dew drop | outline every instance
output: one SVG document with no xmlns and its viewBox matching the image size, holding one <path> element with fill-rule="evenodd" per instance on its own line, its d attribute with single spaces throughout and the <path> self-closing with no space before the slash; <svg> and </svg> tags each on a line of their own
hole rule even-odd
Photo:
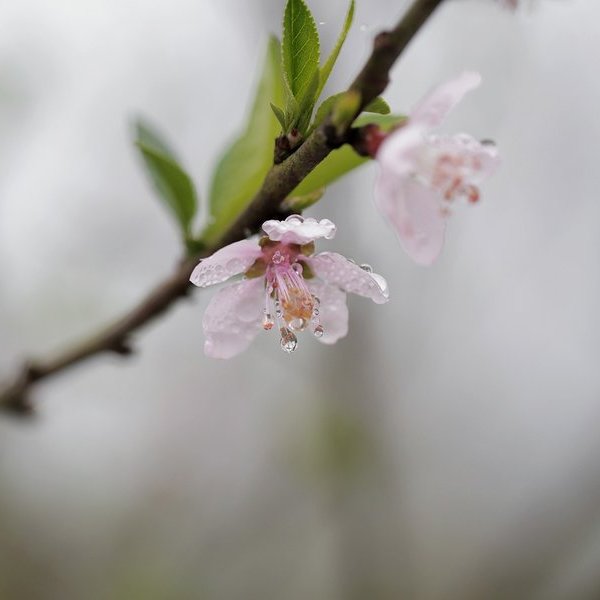
<svg viewBox="0 0 600 600">
<path fill-rule="evenodd" d="M 291 215 L 285 219 L 285 222 L 295 224 L 300 224 L 304 222 L 304 218 L 300 215 Z"/>
<path fill-rule="evenodd" d="M 361 264 L 360 267 L 363 270 L 368 273 L 372 273 L 373 272 L 373 268 L 368 264 Z"/>
<path fill-rule="evenodd" d="M 306 328 L 307 322 L 302 318 L 293 318 L 289 323 L 289 327 L 294 331 L 302 331 Z"/>
<path fill-rule="evenodd" d="M 274 325 L 274 321 L 270 313 L 266 312 L 265 312 L 262 323 L 263 328 L 266 332 L 272 329 Z"/>
<path fill-rule="evenodd" d="M 292 267 L 295 272 L 299 275 L 302 275 L 303 271 L 303 265 L 297 262 L 295 263 L 294 263 Z"/>
<path fill-rule="evenodd" d="M 321 326 L 323 325 L 318 325 L 314 328 L 313 332 L 314 336 L 318 338 L 319 338 L 323 337 L 324 333 L 324 328 Z"/>
<path fill-rule="evenodd" d="M 243 264 L 241 260 L 237 258 L 233 258 L 227 262 L 226 267 L 227 271 L 232 272 L 237 271 L 241 271 L 243 267 Z"/>
<path fill-rule="evenodd" d="M 281 328 L 280 332 L 281 336 L 280 344 L 283 351 L 287 353 L 291 353 L 295 351 L 297 347 L 298 342 L 296 337 L 293 332 L 286 328 Z"/>
</svg>

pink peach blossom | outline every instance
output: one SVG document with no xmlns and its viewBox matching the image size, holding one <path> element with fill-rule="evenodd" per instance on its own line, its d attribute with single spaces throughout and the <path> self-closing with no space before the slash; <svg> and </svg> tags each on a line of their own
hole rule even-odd
<svg viewBox="0 0 600 600">
<path fill-rule="evenodd" d="M 431 130 L 439 126 L 447 115 L 460 101 L 467 92 L 479 86 L 481 79 L 479 73 L 465 72 L 458 77 L 437 87 L 414 108 L 406 125 L 390 133 L 381 144 L 375 155 L 381 166 L 375 189 L 376 204 L 395 228 L 402 246 L 418 264 L 432 264 L 438 256 L 443 245 L 446 223 L 452 203 L 459 198 L 474 202 L 479 199 L 478 185 L 496 169 L 499 161 L 496 148 L 492 145 L 479 142 L 467 134 L 448 136 L 431 135 Z"/>
<path fill-rule="evenodd" d="M 348 311 L 346 303 L 346 291 L 372 299 L 376 303 L 385 303 L 388 299 L 388 288 L 384 278 L 374 273 L 368 265 L 359 266 L 339 254 L 331 252 L 314 253 L 314 241 L 320 238 L 333 239 L 336 230 L 335 225 L 327 219 L 320 220 L 293 215 L 284 221 L 270 220 L 263 224 L 264 237 L 233 243 L 199 262 L 189 280 L 200 288 L 220 283 L 237 275 L 243 276 L 240 280 L 219 290 L 210 302 L 204 314 L 205 353 L 212 358 L 231 358 L 247 348 L 261 329 L 269 330 L 277 325 L 282 349 L 292 353 L 297 347 L 296 332 L 311 328 L 315 336 L 324 344 L 333 344 L 348 333 Z"/>
</svg>

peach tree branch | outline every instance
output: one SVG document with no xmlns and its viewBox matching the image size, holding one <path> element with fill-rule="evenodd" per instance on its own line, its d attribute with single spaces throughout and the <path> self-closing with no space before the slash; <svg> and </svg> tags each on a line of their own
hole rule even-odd
<svg viewBox="0 0 600 600">
<path fill-rule="evenodd" d="M 310 172 L 328 156 L 331 151 L 348 142 L 353 119 L 388 86 L 390 69 L 412 39 L 443 0 L 414 0 L 408 11 L 392 30 L 379 33 L 375 38 L 372 51 L 363 68 L 347 90 L 358 99 L 342 121 L 335 122 L 335 115 L 331 115 L 309 135 L 296 151 L 268 172 L 260 189 L 247 208 L 216 243 L 203 248 L 192 257 L 183 260 L 169 277 L 148 293 L 140 303 L 118 320 L 81 343 L 55 355 L 26 362 L 4 388 L 0 388 L 0 409 L 22 415 L 31 414 L 33 408 L 28 394 L 32 387 L 42 381 L 67 370 L 97 355 L 108 353 L 126 356 L 133 352 L 130 342 L 132 334 L 163 313 L 179 299 L 190 292 L 189 276 L 198 260 L 233 242 L 240 240 L 257 231 L 265 220 L 282 217 L 281 203 Z"/>
</svg>

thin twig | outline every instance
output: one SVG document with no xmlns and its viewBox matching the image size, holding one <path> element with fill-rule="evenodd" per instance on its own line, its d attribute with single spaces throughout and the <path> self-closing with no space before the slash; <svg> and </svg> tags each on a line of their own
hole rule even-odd
<svg viewBox="0 0 600 600">
<path fill-rule="evenodd" d="M 83 342 L 60 354 L 44 359 L 27 362 L 0 393 L 0 408 L 17 414 L 30 414 L 32 410 L 29 394 L 31 387 L 36 383 L 66 370 L 96 355 L 109 352 L 125 356 L 132 353 L 130 342 L 131 334 L 161 314 L 190 290 L 189 277 L 194 266 L 199 259 L 230 243 L 247 237 L 248 233 L 257 231 L 263 222 L 271 218 L 281 218 L 280 204 L 293 189 L 335 148 L 344 142 L 346 131 L 332 133 L 330 121 L 315 130 L 297 150 L 282 163 L 274 166 L 266 176 L 261 188 L 247 208 L 219 241 L 196 256 L 180 263 L 172 275 L 147 295 L 138 305 L 119 320 Z M 357 113 L 384 90 L 389 82 L 389 71 L 406 46 L 443 0 L 415 0 L 395 29 L 376 35 L 372 52 L 362 70 L 348 89 L 360 92 L 361 102 Z"/>
</svg>

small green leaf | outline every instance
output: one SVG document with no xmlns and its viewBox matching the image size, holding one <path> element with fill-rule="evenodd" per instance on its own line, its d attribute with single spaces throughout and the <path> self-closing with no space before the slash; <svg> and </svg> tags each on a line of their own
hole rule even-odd
<svg viewBox="0 0 600 600">
<path fill-rule="evenodd" d="M 314 19 L 304 0 L 288 0 L 285 8 L 283 24 L 282 53 L 282 61 L 284 74 L 294 97 L 301 103 L 312 80 L 314 72 L 319 69 L 320 52 L 319 45 L 319 37 Z"/>
<path fill-rule="evenodd" d="M 146 167 L 160 198 L 177 220 L 186 239 L 190 237 L 190 227 L 197 210 L 197 199 L 194 184 L 164 140 L 145 122 L 140 119 L 135 125 L 136 135 L 135 142 L 143 157 Z"/>
<path fill-rule="evenodd" d="M 276 117 L 280 124 L 283 132 L 284 132 L 285 134 L 287 125 L 286 121 L 286 117 L 283 110 L 278 107 L 272 103 L 270 103 L 271 108 Z"/>
<path fill-rule="evenodd" d="M 247 206 L 261 186 L 265 176 L 273 164 L 274 139 L 280 134 L 279 124 L 272 111 L 270 104 L 282 106 L 284 98 L 283 92 L 279 41 L 274 37 L 270 37 L 262 72 L 244 133 L 227 149 L 214 170 L 209 196 L 210 202 L 211 222 L 203 233 L 203 240 L 209 245 L 217 241 L 228 227 Z"/>
<path fill-rule="evenodd" d="M 281 205 L 281 210 L 292 212 L 300 212 L 308 208 L 321 199 L 325 192 L 325 188 L 320 188 L 302 196 L 290 196 L 284 200 L 284 201 Z"/>
<path fill-rule="evenodd" d="M 316 92 L 319 85 L 319 78 L 320 76 L 318 68 L 313 73 L 309 85 L 306 90 L 305 94 L 300 103 L 298 109 L 298 118 L 297 127 L 304 136 L 306 134 L 309 126 L 316 99 Z"/>
<path fill-rule="evenodd" d="M 315 117 L 311 126 L 310 131 L 319 126 L 332 111 L 336 103 L 346 92 L 340 92 L 342 93 L 334 94 L 323 101 L 317 110 Z M 384 114 L 385 115 L 390 113 L 390 108 L 383 98 L 378 97 L 369 104 L 364 110 L 364 112 Z"/>
<path fill-rule="evenodd" d="M 317 110 L 315 117 L 311 126 L 311 130 L 312 130 L 319 126 L 332 111 L 336 101 L 341 97 L 344 92 L 340 92 L 342 93 L 335 94 L 329 97 L 323 101 Z"/>
<path fill-rule="evenodd" d="M 401 123 L 407 119 L 406 115 L 390 114 L 361 114 L 353 123 L 353 127 L 360 127 L 371 124 L 377 124 L 383 131 L 388 131 L 400 123 Z"/>
<path fill-rule="evenodd" d="M 346 145 L 333 151 L 290 193 L 289 197 L 305 196 L 331 184 L 342 176 L 367 162 L 368 158 L 359 156 L 350 146 Z M 353 124 L 358 127 L 373 123 L 378 124 L 382 129 L 386 130 L 403 121 L 406 117 L 398 115 L 384 115 L 367 114 L 359 116 Z"/>
<path fill-rule="evenodd" d="M 355 5 L 355 1 L 351 0 L 341 32 L 332 51 L 321 69 L 320 85 L 318 90 L 317 97 L 319 96 L 328 79 L 340 52 L 352 23 L 354 14 Z"/>
<path fill-rule="evenodd" d="M 364 112 L 372 113 L 376 113 L 385 115 L 390 114 L 391 110 L 389 106 L 385 100 L 381 97 L 377 97 L 370 103 L 364 108 Z"/>
</svg>

